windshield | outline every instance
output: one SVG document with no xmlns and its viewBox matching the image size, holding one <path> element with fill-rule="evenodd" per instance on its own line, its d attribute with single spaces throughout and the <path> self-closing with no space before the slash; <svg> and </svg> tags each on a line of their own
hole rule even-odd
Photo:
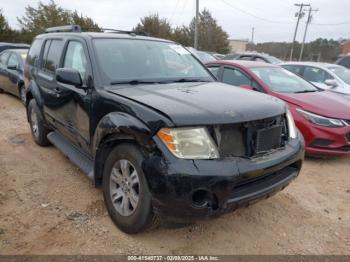
<svg viewBox="0 0 350 262">
<path fill-rule="evenodd" d="M 180 45 L 172 43 L 148 40 L 128 39 L 95 39 L 94 43 L 100 67 L 105 75 L 111 83 L 119 83 L 131 81 L 134 83 L 150 82 L 192 81 L 215 81 L 208 72 L 203 65 L 198 62 L 192 55 L 192 54 Z"/>
<path fill-rule="evenodd" d="M 319 90 L 311 84 L 299 77 L 285 69 L 278 67 L 257 67 L 255 68 L 251 68 L 251 71 L 258 77 L 274 91 L 284 93 L 294 93 L 315 92 Z"/>
<path fill-rule="evenodd" d="M 328 69 L 338 76 L 341 80 L 342 79 L 345 83 L 350 84 L 350 70 L 346 68 L 338 66 L 339 67 L 328 67 Z"/>
<path fill-rule="evenodd" d="M 21 51 L 20 56 L 23 62 L 25 62 L 27 56 L 27 52 L 22 52 Z"/>
</svg>

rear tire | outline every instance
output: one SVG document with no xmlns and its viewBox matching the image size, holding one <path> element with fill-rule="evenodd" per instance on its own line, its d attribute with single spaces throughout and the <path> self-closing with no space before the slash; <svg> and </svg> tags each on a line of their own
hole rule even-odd
<svg viewBox="0 0 350 262">
<path fill-rule="evenodd" d="M 104 199 L 109 215 L 118 228 L 127 233 L 132 234 L 144 231 L 154 225 L 157 220 L 152 208 L 151 196 L 145 176 L 141 167 L 144 157 L 140 150 L 135 146 L 131 144 L 120 144 L 112 150 L 107 158 L 104 166 L 103 181 L 103 191 Z"/>
<path fill-rule="evenodd" d="M 47 138 L 47 135 L 49 131 L 45 126 L 37 105 L 36 101 L 33 99 L 29 102 L 28 107 L 28 117 L 32 135 L 35 142 L 40 146 L 46 146 L 50 144 L 50 143 Z"/>
</svg>

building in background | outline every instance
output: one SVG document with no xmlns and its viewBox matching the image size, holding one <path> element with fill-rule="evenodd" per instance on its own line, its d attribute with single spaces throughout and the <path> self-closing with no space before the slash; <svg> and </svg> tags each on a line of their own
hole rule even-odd
<svg viewBox="0 0 350 262">
<path fill-rule="evenodd" d="M 350 40 L 347 40 L 343 42 L 341 46 L 341 48 L 342 54 L 346 54 L 350 53 Z"/>
<path fill-rule="evenodd" d="M 232 52 L 242 52 L 246 51 L 247 47 L 247 45 L 249 41 L 248 39 L 229 39 L 229 43 L 231 51 Z"/>
</svg>

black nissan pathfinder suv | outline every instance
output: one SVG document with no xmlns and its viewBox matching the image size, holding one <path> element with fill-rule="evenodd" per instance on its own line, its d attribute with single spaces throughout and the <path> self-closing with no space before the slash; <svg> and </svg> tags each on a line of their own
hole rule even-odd
<svg viewBox="0 0 350 262">
<path fill-rule="evenodd" d="M 46 33 L 36 37 L 30 49 L 25 67 L 27 115 L 35 142 L 42 146 L 52 143 L 94 181 L 95 185 L 103 188 L 104 199 L 111 218 L 120 229 L 129 233 L 140 232 L 154 223 L 156 218 L 164 216 L 189 219 L 218 215 L 267 197 L 283 189 L 299 174 L 304 154 L 304 144 L 284 103 L 273 97 L 215 82 L 212 74 L 188 50 L 174 42 L 137 35 L 127 32 L 94 33 L 81 32 L 79 25 L 47 29 Z"/>
</svg>

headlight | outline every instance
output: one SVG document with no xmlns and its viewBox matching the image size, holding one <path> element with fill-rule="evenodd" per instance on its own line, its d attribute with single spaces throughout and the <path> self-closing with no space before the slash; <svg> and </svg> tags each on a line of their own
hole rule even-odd
<svg viewBox="0 0 350 262">
<path fill-rule="evenodd" d="M 305 111 L 301 109 L 297 108 L 296 110 L 308 120 L 312 123 L 323 126 L 330 127 L 340 127 L 344 126 L 343 122 L 341 120 L 337 119 L 329 118 L 318 115 Z"/>
<path fill-rule="evenodd" d="M 292 115 L 288 109 L 287 114 L 287 120 L 288 124 L 289 136 L 291 138 L 296 138 L 297 136 L 297 128 L 296 128 L 294 120 Z"/>
<path fill-rule="evenodd" d="M 209 134 L 206 128 L 202 127 L 196 128 L 164 128 L 159 131 L 157 135 L 163 142 L 167 147 L 176 157 L 184 159 L 214 159 L 219 157 L 218 151 L 216 146 L 213 140 Z"/>
</svg>

